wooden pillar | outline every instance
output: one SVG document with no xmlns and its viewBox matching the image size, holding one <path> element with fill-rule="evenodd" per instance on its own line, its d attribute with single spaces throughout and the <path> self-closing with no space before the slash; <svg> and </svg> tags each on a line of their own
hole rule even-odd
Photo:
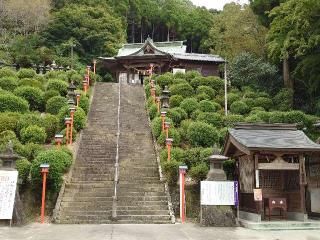
<svg viewBox="0 0 320 240">
<path fill-rule="evenodd" d="M 299 157 L 299 161 L 300 185 L 300 202 L 301 212 L 305 214 L 306 212 L 305 195 L 306 178 L 305 165 L 305 159 L 303 154 L 300 154 Z"/>
<path fill-rule="evenodd" d="M 255 187 L 256 189 L 260 188 L 259 172 L 258 163 L 259 163 L 258 160 L 258 155 L 257 153 L 253 155 L 254 159 L 254 170 L 255 182 L 254 180 Z M 263 198 L 262 201 L 260 201 L 256 202 L 257 213 L 261 215 L 261 218 L 265 217 L 263 215 L 263 210 L 262 212 L 263 206 Z"/>
<path fill-rule="evenodd" d="M 128 67 L 127 72 L 127 82 L 129 85 L 130 81 L 130 69 Z"/>
</svg>

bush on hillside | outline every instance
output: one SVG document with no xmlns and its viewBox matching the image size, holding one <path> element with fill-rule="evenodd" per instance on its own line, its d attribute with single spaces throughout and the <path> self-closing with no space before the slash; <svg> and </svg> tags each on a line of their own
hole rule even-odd
<svg viewBox="0 0 320 240">
<path fill-rule="evenodd" d="M 260 123 L 265 122 L 258 116 L 260 115 L 255 114 L 251 114 L 245 118 L 245 122 L 252 123 Z"/>
<path fill-rule="evenodd" d="M 184 98 L 180 95 L 172 95 L 169 100 L 169 104 L 171 108 L 178 107 L 179 107 Z"/>
<path fill-rule="evenodd" d="M 269 123 L 285 123 L 286 121 L 286 116 L 285 112 L 273 111 L 275 112 L 270 112 L 269 117 Z"/>
<path fill-rule="evenodd" d="M 244 122 L 244 116 L 235 114 L 229 114 L 226 116 L 224 116 L 224 120 L 225 126 L 231 126 L 236 123 L 243 122 Z"/>
<path fill-rule="evenodd" d="M 23 78 L 25 79 L 20 79 L 18 83 L 19 86 L 25 86 L 37 88 L 41 90 L 45 90 L 44 84 L 39 81 L 35 79 Z"/>
<path fill-rule="evenodd" d="M 47 137 L 46 141 L 48 142 L 52 139 L 53 139 L 58 130 L 59 126 L 59 124 L 58 117 L 54 115 L 48 114 L 46 114 L 43 119 L 43 126 L 45 129 L 47 136 Z"/>
<path fill-rule="evenodd" d="M 203 122 L 194 122 L 189 125 L 189 127 L 187 133 L 187 137 L 191 145 L 196 147 L 200 146 L 205 147 L 213 146 L 213 144 L 218 143 L 219 139 L 219 134 L 217 130 L 215 128 L 208 124 Z"/>
<path fill-rule="evenodd" d="M 174 83 L 174 85 L 181 84 L 189 84 L 188 81 L 182 78 L 177 78 L 175 77 L 172 82 L 172 86 Z"/>
<path fill-rule="evenodd" d="M 44 93 L 44 101 L 47 105 L 48 100 L 52 98 L 52 97 L 59 96 L 60 96 L 60 93 L 58 91 L 54 90 L 49 90 L 45 92 Z"/>
<path fill-rule="evenodd" d="M 162 121 L 161 117 L 157 117 L 153 119 L 151 123 L 151 127 L 153 135 L 157 138 L 159 138 L 160 135 L 162 131 Z M 173 121 L 170 118 L 166 117 L 165 121 L 168 122 L 170 122 L 171 126 L 173 125 Z"/>
<path fill-rule="evenodd" d="M 144 87 L 145 92 L 146 94 L 146 98 L 149 99 L 151 95 L 151 88 L 150 84 L 146 84 Z"/>
<path fill-rule="evenodd" d="M 86 121 L 86 115 L 83 109 L 79 107 L 77 107 L 75 112 L 74 115 L 74 125 L 73 125 L 76 131 L 79 131 L 85 127 Z M 69 106 L 66 106 L 61 108 L 58 114 L 59 122 L 61 128 L 62 126 L 62 129 L 65 125 L 65 120 L 64 122 L 65 117 L 70 117 L 70 113 Z"/>
<path fill-rule="evenodd" d="M 51 79 L 48 81 L 47 90 L 55 90 L 59 92 L 61 96 L 65 96 L 67 94 L 68 88 L 68 83 L 64 81 L 56 79 Z"/>
<path fill-rule="evenodd" d="M 11 92 L 18 86 L 18 82 L 16 78 L 14 77 L 4 77 L 0 78 L 0 88 L 7 91 L 11 91 Z"/>
<path fill-rule="evenodd" d="M 192 98 L 187 98 L 185 99 L 184 99 L 180 105 L 180 107 L 186 111 L 188 115 L 189 116 L 190 116 L 192 112 L 199 108 L 199 104 L 196 99 Z"/>
<path fill-rule="evenodd" d="M 212 149 L 210 148 L 194 147 L 196 148 L 190 148 L 186 149 L 185 154 L 185 163 L 190 167 L 195 166 L 203 162 L 207 162 L 208 158 L 212 153 Z"/>
<path fill-rule="evenodd" d="M 24 113 L 28 111 L 29 110 L 29 106 L 28 102 L 24 99 L 20 97 L 16 96 L 12 94 L 0 94 L 0 112 L 17 112 Z"/>
<path fill-rule="evenodd" d="M 89 104 L 90 106 L 89 99 L 85 94 L 81 94 L 79 102 L 79 107 L 83 109 L 85 112 L 87 114 L 89 110 Z"/>
<path fill-rule="evenodd" d="M 171 186 L 175 186 L 177 183 L 179 175 L 179 166 L 183 165 L 183 163 L 182 162 L 172 161 L 165 161 L 167 162 L 162 162 L 161 165 L 163 171 L 166 178 L 166 180 L 170 187 Z"/>
<path fill-rule="evenodd" d="M 22 154 L 20 153 L 23 157 L 27 158 L 29 161 L 33 161 L 40 152 L 44 151 L 45 147 L 43 146 L 45 145 L 37 144 L 30 142 L 31 143 L 26 143 L 26 144 L 22 146 L 22 151 L 21 149 Z"/>
<path fill-rule="evenodd" d="M 202 76 L 200 75 L 202 74 L 198 71 L 187 71 L 185 74 L 185 79 L 189 82 L 191 82 L 194 78 Z"/>
<path fill-rule="evenodd" d="M 39 170 L 41 164 L 45 163 L 50 164 L 50 170 L 47 176 L 47 187 L 49 191 L 58 192 L 63 180 L 62 177 L 64 172 L 66 172 L 72 163 L 72 157 L 64 151 L 54 150 L 46 150 L 48 151 L 41 152 L 32 163 L 30 172 L 32 185 L 37 189 L 41 189 L 42 178 L 41 174 Z"/>
<path fill-rule="evenodd" d="M 186 76 L 185 73 L 181 72 L 177 72 L 173 75 L 175 79 L 181 79 L 185 80 Z"/>
<path fill-rule="evenodd" d="M 61 133 L 64 137 L 63 138 L 62 144 L 66 144 L 66 128 L 64 128 L 60 131 L 60 135 Z M 77 141 L 76 140 L 77 134 L 77 132 L 73 126 L 72 137 L 73 142 Z"/>
<path fill-rule="evenodd" d="M 232 104 L 237 101 L 241 99 L 241 96 L 239 94 L 233 93 L 229 93 L 227 97 L 229 107 L 230 105 L 230 108 Z"/>
<path fill-rule="evenodd" d="M 277 110 L 282 111 L 287 111 L 292 110 L 293 106 L 293 90 L 283 89 L 280 91 L 274 96 L 273 101 L 275 106 Z"/>
<path fill-rule="evenodd" d="M 183 162 L 185 157 L 185 152 L 182 148 L 176 147 L 172 147 L 170 152 L 171 156 L 171 161 Z M 168 157 L 168 153 L 167 148 L 165 148 L 161 150 L 160 154 L 160 158 L 161 162 L 166 162 Z"/>
<path fill-rule="evenodd" d="M 195 166 L 191 167 L 190 171 L 188 173 L 193 180 L 198 184 L 201 182 L 199 181 L 205 180 L 208 172 L 209 172 L 209 168 L 207 164 L 205 163 L 201 163 Z"/>
<path fill-rule="evenodd" d="M 9 67 L 3 67 L 5 68 L 0 68 L 0 78 L 7 77 L 16 77 L 16 72 L 12 69 Z"/>
<path fill-rule="evenodd" d="M 181 120 L 179 131 L 180 131 L 180 135 L 182 140 L 185 141 L 187 140 L 187 131 L 189 127 L 189 126 L 193 121 L 191 119 L 187 119 L 182 121 Z"/>
<path fill-rule="evenodd" d="M 255 103 L 255 107 L 262 107 L 267 110 L 269 110 L 274 107 L 274 105 L 272 99 L 264 97 L 259 97 L 255 99 L 254 98 Z"/>
<path fill-rule="evenodd" d="M 212 88 L 216 91 L 219 91 L 224 88 L 224 81 L 218 77 L 213 77 L 214 76 L 210 77 L 197 77 L 192 80 L 191 83 L 190 83 L 193 88 L 196 89 L 200 86 L 208 86 Z"/>
<path fill-rule="evenodd" d="M 173 122 L 175 126 L 178 126 L 182 120 L 185 120 L 183 119 L 187 118 L 187 114 L 186 113 L 183 109 L 179 108 L 172 108 L 167 111 L 167 116 L 171 119 L 172 119 Z"/>
<path fill-rule="evenodd" d="M 196 91 L 197 94 L 201 94 L 203 93 L 209 96 L 211 100 L 212 99 L 215 97 L 216 93 L 216 91 L 210 87 L 208 86 L 199 86 Z"/>
<path fill-rule="evenodd" d="M 199 109 L 204 112 L 214 112 L 218 110 L 216 109 L 214 104 L 212 104 L 214 103 L 208 100 L 204 100 L 200 102 L 199 105 Z"/>
<path fill-rule="evenodd" d="M 19 120 L 20 116 L 21 115 L 17 113 L 13 113 L 7 112 L 5 113 L 0 113 L 0 133 L 4 131 L 10 130 L 11 131 L 15 131 L 16 127 L 17 129 L 17 124 Z"/>
<path fill-rule="evenodd" d="M 171 137 L 173 140 L 172 146 L 173 145 L 175 147 L 180 145 L 181 139 L 179 131 L 172 127 L 170 127 L 168 134 L 170 139 Z M 163 131 L 158 138 L 157 141 L 158 144 L 164 146 L 166 145 L 166 135 L 165 131 Z"/>
<path fill-rule="evenodd" d="M 7 130 L 0 132 L 0 146 L 3 145 L 7 145 L 10 140 L 16 140 L 17 138 L 15 133 L 11 130 Z"/>
<path fill-rule="evenodd" d="M 194 91 L 191 85 L 182 83 L 180 84 L 175 84 L 170 86 L 170 90 L 172 95 L 180 95 L 185 98 L 193 96 L 194 92 Z"/>
<path fill-rule="evenodd" d="M 61 108 L 66 107 L 68 107 L 68 102 L 66 98 L 61 96 L 55 96 L 51 98 L 47 101 L 46 108 L 46 112 L 54 115 L 58 114 Z"/>
<path fill-rule="evenodd" d="M 68 74 L 70 74 L 63 71 L 48 71 L 44 76 L 46 77 L 44 78 L 51 79 L 59 79 L 64 81 L 68 81 L 68 77 L 69 79 Z"/>
<path fill-rule="evenodd" d="M 158 111 L 158 108 L 156 104 L 152 104 L 149 108 L 148 114 L 149 112 L 149 117 L 151 120 L 158 116 L 159 115 L 157 111 Z"/>
<path fill-rule="evenodd" d="M 20 133 L 22 143 L 28 143 L 32 142 L 33 143 L 44 144 L 47 137 L 46 133 L 44 128 L 35 125 L 31 125 L 27 127 L 22 129 Z"/>
<path fill-rule="evenodd" d="M 25 78 L 32 78 L 36 76 L 36 72 L 32 69 L 27 69 L 23 68 L 19 70 L 17 74 L 18 78 L 22 79 Z"/>
<path fill-rule="evenodd" d="M 223 126 L 224 125 L 224 121 L 223 116 L 218 113 L 214 113 L 202 112 L 204 113 L 200 113 L 197 118 L 197 121 L 199 121 L 207 123 L 213 126 L 214 127 L 219 128 Z"/>
<path fill-rule="evenodd" d="M 30 108 L 30 110 L 35 111 L 40 111 L 40 112 L 44 110 L 44 92 L 41 90 L 40 89 L 27 86 L 20 86 L 14 90 L 14 94 L 28 101 Z"/>
<path fill-rule="evenodd" d="M 41 127 L 45 126 L 44 125 L 44 122 L 40 114 L 34 113 L 27 113 L 29 114 L 24 114 L 20 116 L 19 120 L 17 123 L 17 134 L 18 132 L 19 134 L 22 129 L 27 127 L 31 125 L 35 125 Z"/>
<path fill-rule="evenodd" d="M 20 180 L 21 179 L 23 184 L 27 182 L 28 181 L 29 173 L 30 175 L 31 163 L 26 159 L 20 159 L 16 161 L 16 168 L 18 172 L 18 176 Z"/>
<path fill-rule="evenodd" d="M 157 85 L 159 85 L 162 89 L 166 86 L 172 85 L 170 84 L 172 83 L 174 78 L 173 74 L 168 72 L 169 73 L 166 73 L 162 75 L 158 76 L 155 78 Z"/>
<path fill-rule="evenodd" d="M 242 101 L 236 101 L 232 103 L 230 107 L 230 111 L 235 114 L 238 114 L 243 115 L 249 112 L 250 110 L 247 104 Z"/>
<path fill-rule="evenodd" d="M 206 100 L 210 100 L 210 96 L 204 93 L 201 93 L 197 95 L 194 97 L 198 100 L 197 101 L 201 102 L 200 101 Z"/>
</svg>

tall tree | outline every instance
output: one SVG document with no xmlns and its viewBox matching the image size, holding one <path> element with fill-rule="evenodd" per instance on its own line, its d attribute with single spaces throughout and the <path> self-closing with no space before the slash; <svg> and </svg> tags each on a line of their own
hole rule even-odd
<svg viewBox="0 0 320 240">
<path fill-rule="evenodd" d="M 280 5 L 280 3 L 284 2 L 286 0 L 250 0 L 250 6 L 255 14 L 259 16 L 258 17 L 259 20 L 264 26 L 269 27 L 271 21 L 269 17 L 269 14 L 272 9 Z"/>
</svg>

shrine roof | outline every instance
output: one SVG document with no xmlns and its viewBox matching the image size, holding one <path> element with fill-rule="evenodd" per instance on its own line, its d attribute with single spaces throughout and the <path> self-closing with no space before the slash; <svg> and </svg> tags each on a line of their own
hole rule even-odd
<svg viewBox="0 0 320 240">
<path fill-rule="evenodd" d="M 173 56 L 174 58 L 183 60 L 198 61 L 213 62 L 217 62 L 224 63 L 225 61 L 224 59 L 217 55 L 207 54 L 188 53 L 186 53 L 178 54 L 180 53 L 174 53 Z"/>
<path fill-rule="evenodd" d="M 229 130 L 227 135 L 226 142 L 223 152 L 227 155 L 228 152 L 231 145 L 237 148 L 241 151 L 248 152 L 256 150 L 276 151 L 315 152 L 320 152 L 320 145 L 315 143 L 307 137 L 303 131 L 297 129 L 297 125 L 287 124 L 238 124 L 233 128 Z"/>
</svg>

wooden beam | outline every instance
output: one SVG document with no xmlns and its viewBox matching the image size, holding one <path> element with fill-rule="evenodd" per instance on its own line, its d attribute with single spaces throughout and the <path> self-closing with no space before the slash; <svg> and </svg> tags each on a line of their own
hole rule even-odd
<svg viewBox="0 0 320 240">
<path fill-rule="evenodd" d="M 306 178 L 305 167 L 305 159 L 303 154 L 300 154 L 299 157 L 299 161 L 300 169 L 299 174 L 300 172 L 300 200 L 301 212 L 305 214 L 306 212 L 305 195 Z"/>
</svg>

